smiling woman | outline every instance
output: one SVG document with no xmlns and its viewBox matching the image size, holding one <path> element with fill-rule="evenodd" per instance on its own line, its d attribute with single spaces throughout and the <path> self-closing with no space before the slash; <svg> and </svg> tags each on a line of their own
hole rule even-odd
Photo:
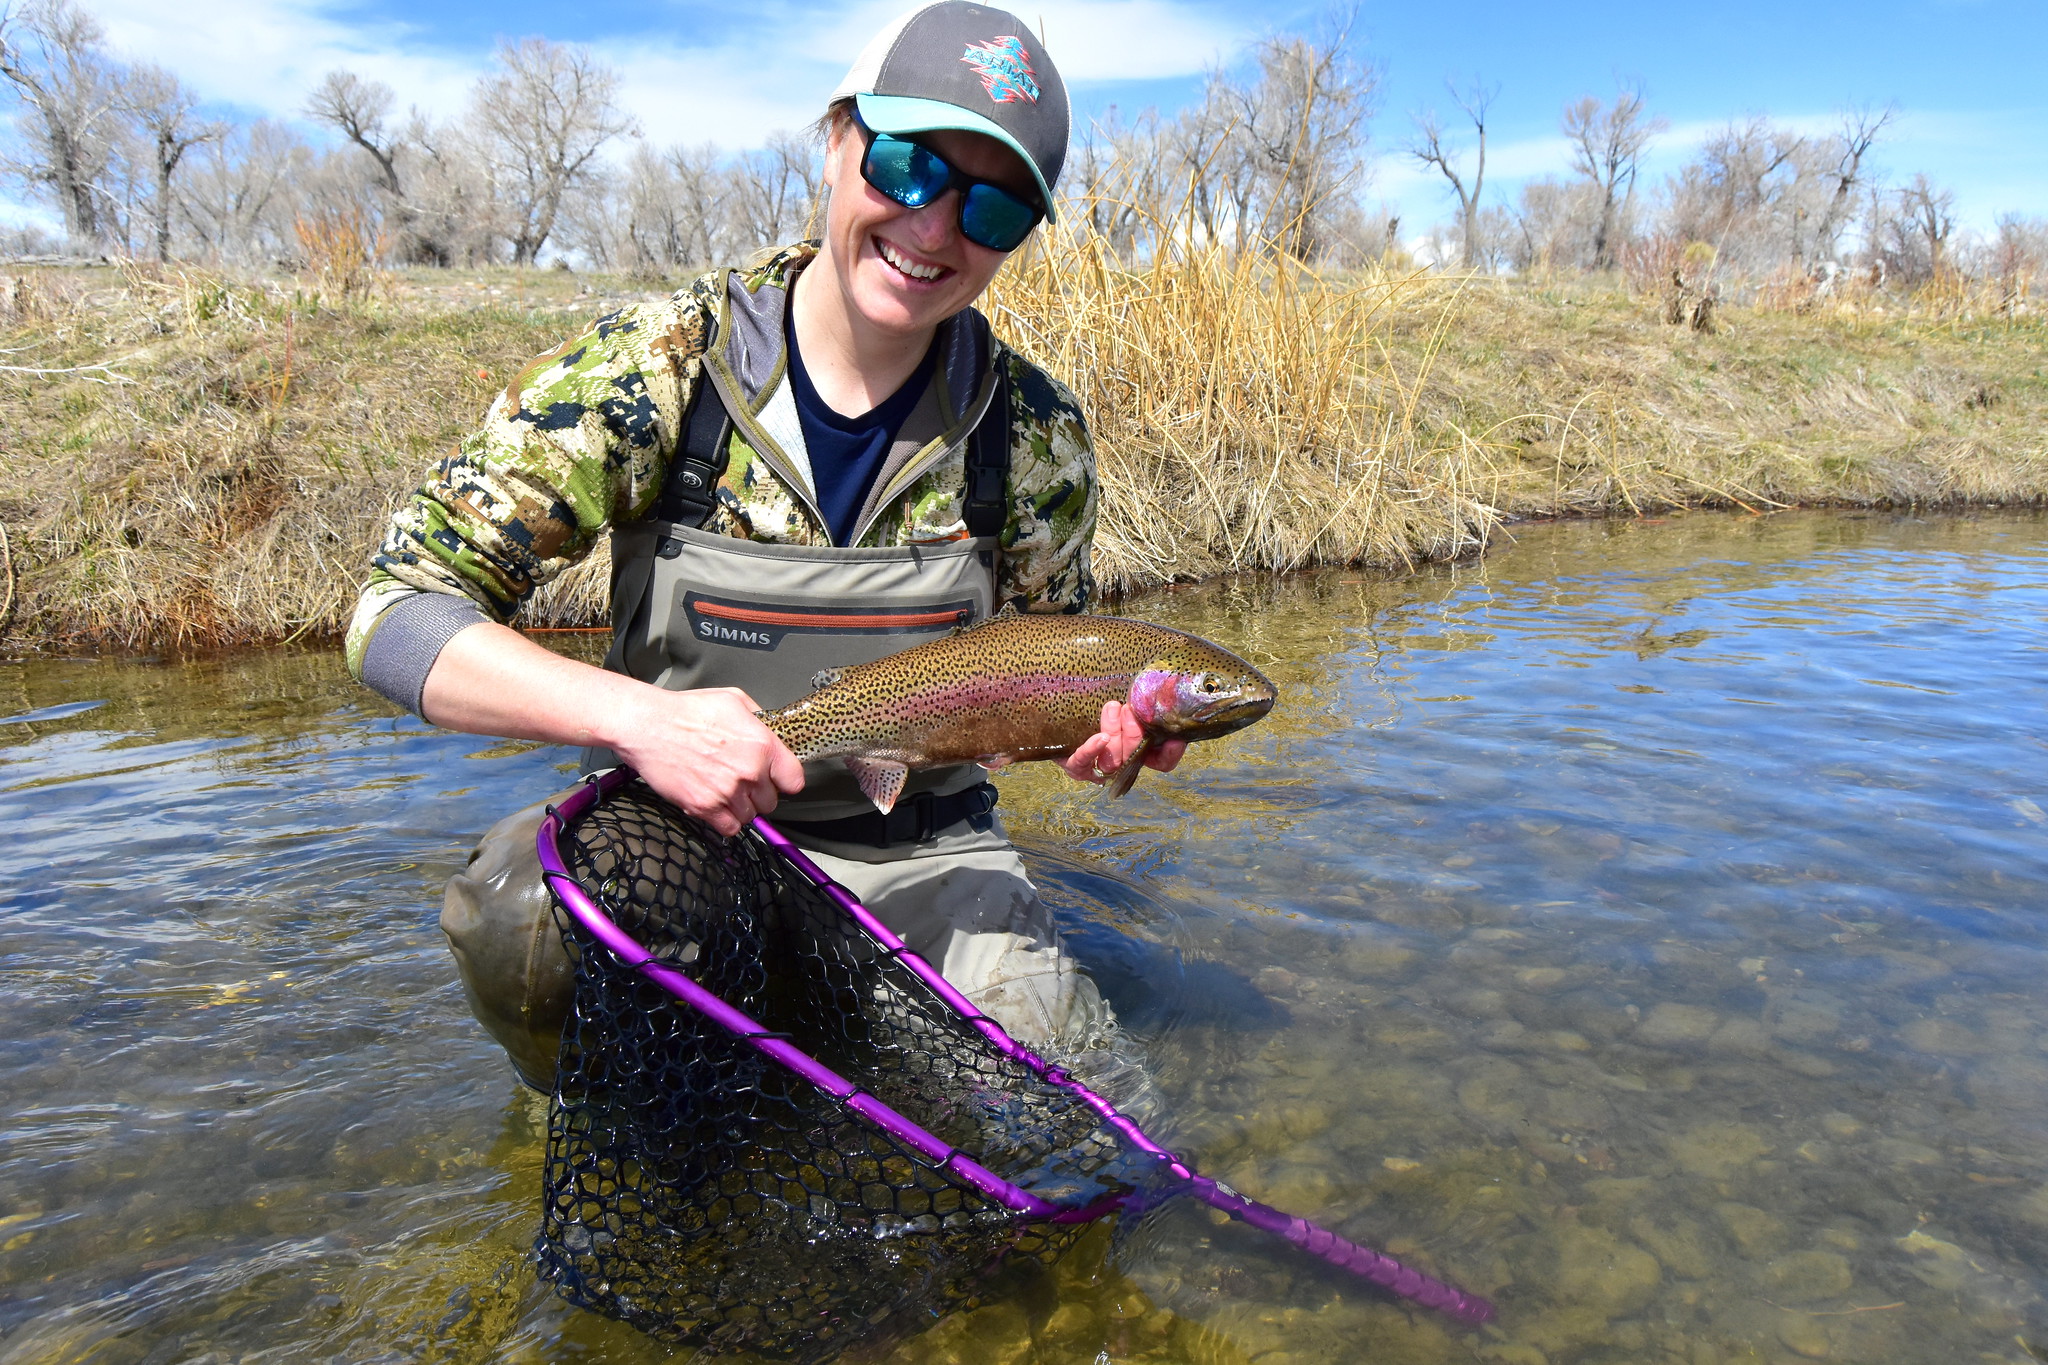
<svg viewBox="0 0 2048 1365">
<path fill-rule="evenodd" d="M 1098 485 L 1087 429 L 1069 390 L 999 341 L 972 305 L 1053 205 L 1070 129 L 1065 87 L 1042 44 L 1016 15 L 959 0 L 940 0 L 904 15 L 875 36 L 836 91 L 822 125 L 830 200 L 821 240 L 769 248 L 744 268 L 712 272 L 666 301 L 618 311 L 516 375 L 473 435 L 393 518 L 349 634 L 349 665 L 366 684 L 436 723 L 465 731 L 583 746 L 588 768 L 628 763 L 661 795 L 726 836 L 764 813 L 1017 1037 L 1085 1043 L 1110 1024 L 1094 985 L 1075 971 L 994 812 L 995 792 L 972 762 L 917 771 L 893 809 L 876 810 L 841 759 L 800 763 L 756 715 L 804 695 L 818 669 L 863 664 L 1006 609 L 1079 613 L 1090 602 Z M 451 885 L 444 917 L 474 1009 L 530 1083 L 547 1088 L 557 1059 L 562 951 L 532 864 L 534 811 L 505 820 Z M 610 532 L 614 636 L 603 670 L 559 657 L 507 628 L 524 601 Z M 1121 700 L 1103 704 L 1099 729 L 1061 763 L 1074 780 L 1097 782 L 1129 762 L 1171 769 L 1185 742 L 1147 746 L 1139 719 Z"/>
</svg>

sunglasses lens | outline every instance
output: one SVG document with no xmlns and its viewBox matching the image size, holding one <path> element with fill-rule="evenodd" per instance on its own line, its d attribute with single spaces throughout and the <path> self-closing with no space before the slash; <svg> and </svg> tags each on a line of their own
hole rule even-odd
<svg viewBox="0 0 2048 1365">
<path fill-rule="evenodd" d="M 950 168 L 923 146 L 886 135 L 876 135 L 863 165 L 864 178 L 880 192 L 907 207 L 922 207 L 943 192 L 950 175 Z"/>
<path fill-rule="evenodd" d="M 970 187 L 962 202 L 960 220 L 961 230 L 968 240 L 991 250 L 1007 252 L 1021 244 L 1041 216 L 1034 207 L 994 185 L 983 183 Z"/>
</svg>

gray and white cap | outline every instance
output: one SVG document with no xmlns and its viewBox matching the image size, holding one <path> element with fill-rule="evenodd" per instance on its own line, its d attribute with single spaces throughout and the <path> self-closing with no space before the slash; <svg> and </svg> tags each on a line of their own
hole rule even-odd
<svg viewBox="0 0 2048 1365">
<path fill-rule="evenodd" d="M 1022 157 L 1037 182 L 1049 220 L 1070 134 L 1070 108 L 1064 84 L 1045 49 L 1028 25 L 1012 13 L 963 0 L 936 0 L 897 17 L 869 42 L 830 98 L 855 97 L 862 122 L 873 131 L 903 135 L 949 128 L 980 133 L 1000 141 Z"/>
</svg>

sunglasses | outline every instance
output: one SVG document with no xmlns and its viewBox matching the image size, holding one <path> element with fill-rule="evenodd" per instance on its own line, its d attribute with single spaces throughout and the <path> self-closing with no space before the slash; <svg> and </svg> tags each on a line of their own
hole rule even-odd
<svg viewBox="0 0 2048 1365">
<path fill-rule="evenodd" d="M 869 130 L 863 122 L 859 126 L 866 143 L 861 175 L 875 190 L 907 208 L 921 208 L 937 200 L 949 189 L 959 189 L 959 229 L 968 242 L 999 252 L 1010 252 L 1020 245 L 1044 214 L 1040 208 L 998 184 L 970 176 L 948 163 L 929 147 L 910 138 Z"/>
</svg>

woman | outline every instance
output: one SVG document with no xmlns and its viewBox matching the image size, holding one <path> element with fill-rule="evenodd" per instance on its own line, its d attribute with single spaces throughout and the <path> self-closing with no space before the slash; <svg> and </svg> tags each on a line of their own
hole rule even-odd
<svg viewBox="0 0 2048 1365">
<path fill-rule="evenodd" d="M 915 774 L 891 816 L 877 814 L 840 767 L 803 768 L 754 714 L 802 696 L 818 668 L 878 658 L 999 608 L 1074 613 L 1088 605 L 1097 496 L 1092 451 L 1072 394 L 996 340 L 971 304 L 1052 205 L 1070 123 L 1064 86 L 1037 38 L 1015 15 L 958 0 L 940 0 L 897 19 L 870 43 L 833 96 L 825 124 L 829 204 L 822 241 L 773 250 L 744 270 L 713 272 L 667 301 L 622 310 L 520 373 L 494 403 L 485 423 L 394 518 L 349 633 L 349 666 L 364 682 L 437 724 L 471 732 L 586 746 L 593 766 L 626 761 L 666 798 L 726 835 L 767 813 L 987 1012 L 1026 1039 L 1078 1038 L 1101 1024 L 1100 1000 L 1061 952 L 1047 913 L 993 815 L 994 791 L 972 765 Z M 475 1009 L 531 1083 L 552 1073 L 564 971 L 530 864 L 532 811 L 495 829 L 451 888 L 444 917 Z M 505 625 L 531 591 L 585 555 L 605 529 L 612 533 L 614 642 L 604 671 L 556 656 Z M 1063 763 L 1076 780 L 1101 781 L 1142 742 L 1135 717 L 1112 702 L 1096 734 Z M 1167 745 L 1146 761 L 1170 770 L 1182 746 Z"/>
</svg>

